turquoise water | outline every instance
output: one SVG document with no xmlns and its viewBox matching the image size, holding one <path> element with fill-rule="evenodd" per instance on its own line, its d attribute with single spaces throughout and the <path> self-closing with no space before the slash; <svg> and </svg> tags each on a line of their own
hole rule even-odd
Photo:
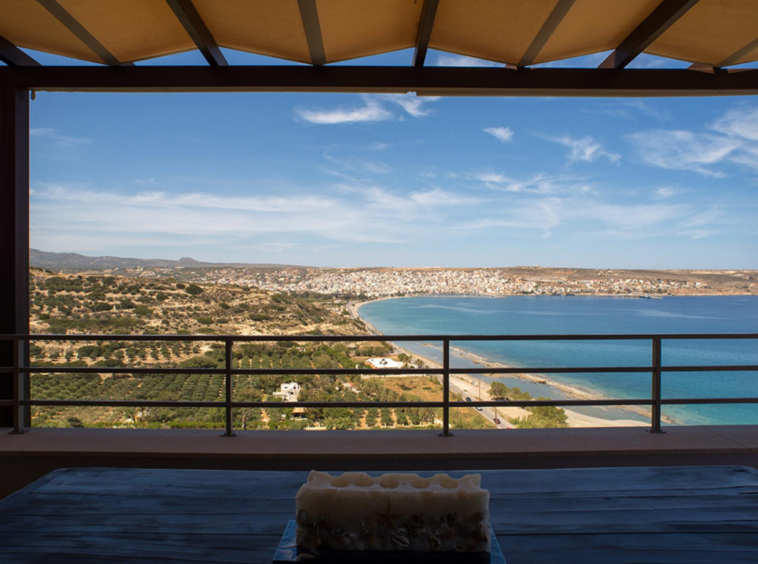
<svg viewBox="0 0 758 564">
<path fill-rule="evenodd" d="M 628 333 L 758 333 L 758 297 L 669 297 L 662 299 L 637 299 L 602 297 L 577 297 L 516 296 L 504 298 L 429 297 L 393 299 L 369 303 L 360 308 L 360 315 L 384 334 L 595 334 Z M 452 346 L 513 366 L 550 367 L 595 366 L 650 366 L 652 345 L 647 341 L 476 342 L 453 342 Z M 758 372 L 664 372 L 662 386 L 663 398 L 758 397 Z M 663 340 L 662 365 L 758 365 L 758 340 L 734 340 Z M 599 374 L 550 374 L 549 379 L 591 390 L 612 398 L 647 398 L 651 392 L 651 374 L 603 373 Z M 664 406 L 663 414 L 682 424 L 758 424 L 758 404 Z M 436 343 L 416 343 L 406 347 L 438 361 L 441 355 Z M 457 367 L 471 367 L 472 363 L 454 356 L 452 363 Z"/>
</svg>

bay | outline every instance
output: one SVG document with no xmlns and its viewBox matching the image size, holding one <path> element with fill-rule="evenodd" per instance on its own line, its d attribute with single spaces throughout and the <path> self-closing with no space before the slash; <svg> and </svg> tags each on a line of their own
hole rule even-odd
<svg viewBox="0 0 758 564">
<path fill-rule="evenodd" d="M 389 299 L 366 303 L 359 310 L 359 315 L 381 332 L 388 335 L 475 334 L 484 335 L 533 334 L 758 333 L 758 296 L 738 296 L 667 297 L 660 299 L 637 299 L 606 297 L 515 296 L 499 298 L 450 296 Z M 651 341 L 574 341 L 510 342 L 453 342 L 452 346 L 514 367 L 637 366 L 651 366 Z M 663 398 L 758 397 L 758 372 L 664 372 L 662 388 Z M 672 340 L 663 340 L 662 360 L 664 366 L 717 365 L 758 365 L 758 340 Z M 650 373 L 600 373 L 596 374 L 551 374 L 545 379 L 591 391 L 610 398 L 648 398 L 651 393 Z M 758 404 L 664 406 L 663 414 L 680 424 L 758 424 Z M 406 348 L 436 361 L 441 360 L 440 343 L 408 343 Z M 472 367 L 473 362 L 455 354 L 451 362 L 456 367 Z M 535 386 L 523 384 L 522 388 L 535 395 Z M 606 409 L 609 418 L 620 418 Z M 556 393 L 541 393 L 547 397 L 555 397 Z"/>
</svg>

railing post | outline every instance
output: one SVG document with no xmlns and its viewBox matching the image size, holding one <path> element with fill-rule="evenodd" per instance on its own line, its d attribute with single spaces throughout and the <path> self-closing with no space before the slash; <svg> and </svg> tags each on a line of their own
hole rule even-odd
<svg viewBox="0 0 758 564">
<path fill-rule="evenodd" d="M 653 368 L 652 375 L 652 393 L 651 426 L 650 433 L 663 433 L 661 426 L 661 360 L 662 346 L 660 337 L 653 337 L 652 342 L 652 364 Z"/>
<path fill-rule="evenodd" d="M 21 349 L 22 345 L 18 335 L 12 339 L 13 353 L 13 416 L 13 430 L 10 434 L 22 434 L 25 432 L 24 421 L 24 414 L 23 409 L 20 403 L 23 387 L 23 375 L 20 369 L 21 365 Z"/>
<path fill-rule="evenodd" d="M 237 435 L 233 432 L 233 414 L 232 410 L 233 392 L 232 357 L 233 342 L 229 338 L 225 342 L 225 415 L 226 429 L 222 436 L 229 437 L 233 437 Z"/>
<path fill-rule="evenodd" d="M 443 431 L 438 435 L 446 437 L 453 436 L 449 429 L 450 393 L 450 342 L 448 338 L 443 341 L 443 427 Z"/>
</svg>

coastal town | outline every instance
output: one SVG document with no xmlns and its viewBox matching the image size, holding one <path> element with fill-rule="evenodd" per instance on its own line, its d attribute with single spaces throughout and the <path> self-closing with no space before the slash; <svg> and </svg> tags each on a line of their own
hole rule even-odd
<svg viewBox="0 0 758 564">
<path fill-rule="evenodd" d="M 228 284 L 280 293 L 307 294 L 363 299 L 416 295 L 460 295 L 483 296 L 538 295 L 564 296 L 601 295 L 640 297 L 655 297 L 681 295 L 758 295 L 758 270 L 672 270 L 545 267 L 537 265 L 488 268 L 421 267 L 357 267 L 345 268 L 294 266 L 277 264 L 224 264 L 204 263 L 186 257 L 177 261 L 158 259 L 133 259 L 113 257 L 89 257 L 72 253 L 51 253 L 33 249 L 32 265 L 49 271 L 73 274 L 106 274 L 131 278 L 156 279 L 170 278 L 189 283 Z"/>
<path fill-rule="evenodd" d="M 351 296 L 374 298 L 409 295 L 475 295 L 484 296 L 539 295 L 569 296 L 576 295 L 615 295 L 639 297 L 654 297 L 668 295 L 741 295 L 758 294 L 758 273 L 747 271 L 646 271 L 542 268 L 537 266 L 502 269 L 389 268 L 363 269 L 354 268 L 334 269 L 321 268 L 263 269 L 225 268 L 184 273 L 197 282 L 235 284 L 277 292 Z"/>
</svg>

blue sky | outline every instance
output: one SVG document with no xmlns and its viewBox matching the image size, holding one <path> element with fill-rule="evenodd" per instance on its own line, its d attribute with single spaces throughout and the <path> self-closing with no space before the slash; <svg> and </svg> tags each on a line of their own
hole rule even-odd
<svg viewBox="0 0 758 564">
<path fill-rule="evenodd" d="M 758 102 L 746 97 L 670 99 L 457 98 L 336 94 L 39 94 L 31 106 L 32 245 L 42 250 L 107 255 L 330 266 L 496 266 L 525 265 L 627 268 L 758 268 Z M 352 64 L 409 64 L 412 53 L 404 51 Z M 431 53 L 427 64 L 487 65 L 452 55 Z M 203 64 L 198 52 L 158 60 L 153 64 Z M 230 63 L 271 63 L 271 59 L 227 52 Z M 577 66 L 596 66 L 603 54 L 571 62 Z M 636 66 L 659 66 L 655 57 L 641 57 Z M 34 53 L 45 64 L 58 64 L 57 58 Z"/>
</svg>

